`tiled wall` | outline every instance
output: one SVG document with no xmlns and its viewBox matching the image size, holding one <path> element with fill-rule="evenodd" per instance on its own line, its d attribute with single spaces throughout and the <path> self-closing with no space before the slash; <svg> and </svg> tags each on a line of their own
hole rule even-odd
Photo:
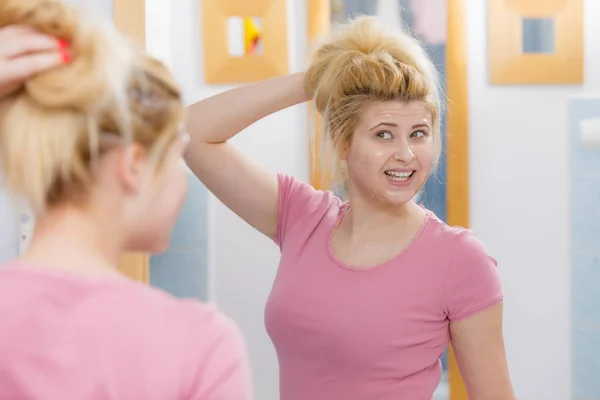
<svg viewBox="0 0 600 400">
<path fill-rule="evenodd" d="M 165 290 L 178 297 L 192 297 L 205 301 L 209 299 L 208 246 L 208 216 L 207 203 L 208 199 L 207 190 L 197 178 L 188 172 L 189 188 L 189 193 L 172 235 L 171 244 L 167 252 L 161 255 L 153 256 L 150 261 L 150 284 Z"/>
<path fill-rule="evenodd" d="M 572 376 L 573 400 L 600 399 L 600 147 L 587 146 L 582 143 L 580 125 L 582 121 L 600 118 L 600 99 L 575 99 L 570 103 L 571 175 L 571 257 L 572 335 Z"/>
</svg>

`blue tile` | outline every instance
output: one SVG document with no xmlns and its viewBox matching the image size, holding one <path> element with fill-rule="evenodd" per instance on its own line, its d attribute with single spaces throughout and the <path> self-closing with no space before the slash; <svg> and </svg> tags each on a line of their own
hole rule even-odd
<svg viewBox="0 0 600 400">
<path fill-rule="evenodd" d="M 576 178 L 571 180 L 571 229 L 572 253 L 594 253 L 598 252 L 598 244 L 600 240 L 600 177 L 597 179 L 582 179 Z"/>
<path fill-rule="evenodd" d="M 600 149 L 587 149 L 582 147 L 579 139 L 580 133 L 579 125 L 580 121 L 590 118 L 600 118 L 600 99 L 575 99 L 570 102 L 569 108 L 570 114 L 569 129 L 571 137 L 571 153 L 570 151 L 571 173 L 573 178 L 581 178 L 593 176 L 600 178 Z"/>
<path fill-rule="evenodd" d="M 171 244 L 169 250 L 191 250 L 206 249 L 207 245 L 208 231 L 208 212 L 207 208 L 208 200 L 208 194 L 207 190 L 201 182 L 194 176 L 190 172 L 189 177 L 189 192 L 179 217 L 175 225 L 171 238 Z"/>
<path fill-rule="evenodd" d="M 164 254 L 150 257 L 150 283 L 151 285 L 162 289 L 180 298 L 187 297 L 191 297 L 204 301 L 208 300 L 208 260 L 206 250 L 195 250 L 197 251 L 182 252 L 170 251 Z"/>
<path fill-rule="evenodd" d="M 600 255 L 593 255 L 589 254 L 574 254 L 572 257 L 572 319 L 574 328 L 595 327 L 600 329 Z M 600 351 L 598 355 L 600 360 Z"/>
<path fill-rule="evenodd" d="M 600 334 L 600 253 L 598 246 L 600 239 L 600 159 L 600 149 L 584 149 L 580 143 L 579 122 L 587 118 L 600 118 L 600 99 L 577 99 L 571 101 L 569 106 L 570 118 L 569 124 L 570 138 L 571 190 L 571 296 L 572 332 L 571 336 L 572 346 L 572 366 L 573 394 L 575 399 L 600 399 Z"/>
<path fill-rule="evenodd" d="M 573 369 L 572 383 L 573 387 L 573 394 L 575 398 L 592 399 L 596 399 L 600 398 L 600 330 L 573 330 L 573 357 L 572 361 Z"/>
</svg>

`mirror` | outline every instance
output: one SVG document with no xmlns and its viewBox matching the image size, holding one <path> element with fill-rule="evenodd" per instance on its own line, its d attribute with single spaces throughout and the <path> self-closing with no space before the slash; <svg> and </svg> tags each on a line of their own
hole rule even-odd
<svg viewBox="0 0 600 400">
<path fill-rule="evenodd" d="M 344 21 L 358 14 L 365 14 L 376 15 L 383 20 L 386 25 L 402 30 L 407 30 L 418 37 L 432 59 L 440 75 L 441 81 L 445 81 L 446 44 L 448 15 L 447 10 L 447 0 L 330 0 L 332 22 Z M 435 176 L 429 179 L 419 195 L 419 202 L 432 211 L 442 220 L 447 221 L 446 168 L 445 115 L 442 115 L 442 156 Z M 446 351 L 442 357 L 442 378 L 440 384 L 435 393 L 435 400 L 448 400 L 450 391 L 448 377 L 448 355 Z M 445 98 L 445 85 L 442 85 L 442 98 Z M 335 193 L 340 194 L 340 189 L 334 188 Z"/>
</svg>

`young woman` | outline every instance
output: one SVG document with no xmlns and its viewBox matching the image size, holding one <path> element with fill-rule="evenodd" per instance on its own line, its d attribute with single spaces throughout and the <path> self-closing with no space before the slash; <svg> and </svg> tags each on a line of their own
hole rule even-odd
<svg viewBox="0 0 600 400">
<path fill-rule="evenodd" d="M 434 169 L 440 154 L 440 102 L 435 68 L 417 41 L 407 35 L 387 34 L 375 18 L 360 17 L 340 29 L 320 46 L 307 72 L 277 78 L 235 89 L 189 106 L 188 129 L 193 137 L 185 158 L 193 171 L 221 201 L 263 234 L 274 240 L 281 249 L 281 264 L 266 308 L 266 324 L 279 358 L 281 400 L 331 399 L 398 400 L 431 399 L 441 376 L 440 357 L 451 340 L 471 400 L 514 399 L 506 364 L 502 330 L 502 292 L 495 261 L 469 230 L 445 224 L 413 200 Z M 268 171 L 248 160 L 226 141 L 260 118 L 312 98 L 324 120 L 327 133 L 349 201 L 345 203 L 328 191 L 319 191 L 293 177 Z"/>
<path fill-rule="evenodd" d="M 112 29 L 87 20 L 61 1 L 33 0 L 5 0 L 0 3 L 0 135 L 0 154 L 5 182 L 15 194 L 28 200 L 38 213 L 37 226 L 28 251 L 22 257 L 0 267 L 0 399 L 130 399 L 159 400 L 172 399 L 251 399 L 245 347 L 236 327 L 212 307 L 194 301 L 180 300 L 122 277 L 117 270 L 119 255 L 125 251 L 160 252 L 167 248 L 171 230 L 185 196 L 187 183 L 181 157 L 188 141 L 180 128 L 183 111 L 180 93 L 169 72 L 160 63 L 133 47 Z"/>
</svg>

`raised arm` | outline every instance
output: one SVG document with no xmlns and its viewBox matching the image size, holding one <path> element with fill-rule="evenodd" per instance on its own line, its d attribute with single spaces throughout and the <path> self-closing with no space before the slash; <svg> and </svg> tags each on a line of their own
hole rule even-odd
<svg viewBox="0 0 600 400">
<path fill-rule="evenodd" d="M 277 228 L 278 186 L 276 174 L 251 161 L 226 141 L 255 122 L 273 113 L 308 100 L 304 87 L 304 73 L 296 73 L 237 88 L 206 99 L 189 106 L 187 112 L 187 129 L 191 137 L 190 145 L 186 153 L 186 160 L 190 168 L 212 193 L 234 212 L 259 231 L 271 238 L 276 234 Z"/>
</svg>

